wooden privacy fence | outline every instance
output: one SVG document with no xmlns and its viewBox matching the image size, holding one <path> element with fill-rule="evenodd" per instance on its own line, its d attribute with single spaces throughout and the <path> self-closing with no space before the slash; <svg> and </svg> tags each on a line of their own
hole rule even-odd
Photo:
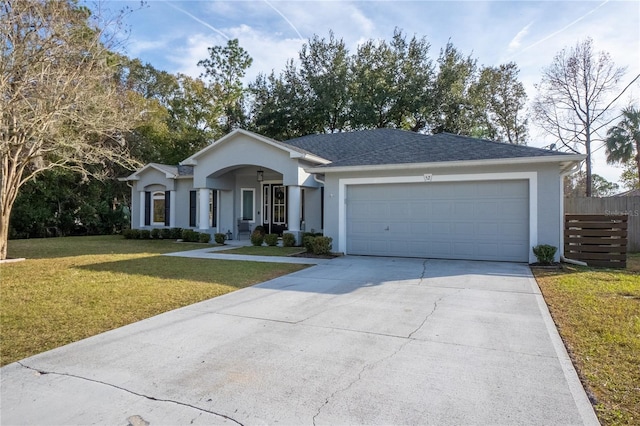
<svg viewBox="0 0 640 426">
<path fill-rule="evenodd" d="M 565 198 L 564 205 L 564 214 L 585 214 L 608 215 L 624 215 L 628 216 L 628 224 L 627 235 L 628 239 L 627 252 L 640 252 L 640 196 L 625 196 L 623 197 L 602 197 L 604 198 L 589 197 Z"/>
<path fill-rule="evenodd" d="M 565 219 L 564 242 L 564 254 L 566 258 L 584 261 L 590 266 L 600 266 L 616 268 L 626 268 L 627 235 L 628 215 L 613 216 L 609 215 L 578 215 L 566 214 Z"/>
</svg>

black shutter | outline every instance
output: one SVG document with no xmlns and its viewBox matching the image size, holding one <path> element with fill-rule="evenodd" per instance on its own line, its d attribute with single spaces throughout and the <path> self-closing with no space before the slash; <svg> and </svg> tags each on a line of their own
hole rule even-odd
<svg viewBox="0 0 640 426">
<path fill-rule="evenodd" d="M 147 191 L 145 193 L 145 204 L 144 209 L 145 207 L 144 225 L 146 226 L 150 226 L 151 222 L 151 192 Z"/>
<path fill-rule="evenodd" d="M 217 190 L 212 190 L 212 220 L 211 227 L 217 227 Z"/>
<path fill-rule="evenodd" d="M 196 195 L 197 195 L 196 191 L 190 191 L 189 204 L 189 226 L 191 227 L 195 227 L 196 225 Z"/>
<path fill-rule="evenodd" d="M 165 191 L 165 204 L 164 225 L 168 227 L 170 223 L 170 210 L 171 202 L 170 191 Z"/>
<path fill-rule="evenodd" d="M 324 206 L 324 194 L 325 196 L 324 186 L 323 186 L 319 189 L 321 189 L 321 229 L 324 229 L 324 211 L 325 213 Z"/>
</svg>

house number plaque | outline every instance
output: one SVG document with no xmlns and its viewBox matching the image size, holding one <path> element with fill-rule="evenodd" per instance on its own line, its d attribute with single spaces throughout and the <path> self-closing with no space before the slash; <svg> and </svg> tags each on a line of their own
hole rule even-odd
<svg viewBox="0 0 640 426">
<path fill-rule="evenodd" d="M 431 182 L 432 180 L 433 175 L 431 174 L 423 174 L 425 182 Z"/>
</svg>

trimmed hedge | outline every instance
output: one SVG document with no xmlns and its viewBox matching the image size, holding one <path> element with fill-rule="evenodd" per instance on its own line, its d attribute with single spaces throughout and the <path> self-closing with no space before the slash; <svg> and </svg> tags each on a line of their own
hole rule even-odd
<svg viewBox="0 0 640 426">
<path fill-rule="evenodd" d="M 327 255 L 331 253 L 332 245 L 332 238 L 323 236 L 314 237 L 312 244 L 312 253 L 315 255 Z"/>
<path fill-rule="evenodd" d="M 264 242 L 264 235 L 260 230 L 256 229 L 251 235 L 251 237 L 250 237 L 252 245 L 257 246 L 262 246 Z"/>
<path fill-rule="evenodd" d="M 283 247 L 294 247 L 296 243 L 296 241 L 295 236 L 291 233 L 284 233 L 282 239 L 283 237 Z"/>
<path fill-rule="evenodd" d="M 267 245 L 270 246 L 276 246 L 278 242 L 278 235 L 276 234 L 267 234 L 264 239 Z"/>
<path fill-rule="evenodd" d="M 162 239 L 171 239 L 171 229 L 169 228 L 163 228 L 160 234 Z"/>
<path fill-rule="evenodd" d="M 215 233 L 214 235 L 214 239 L 217 244 L 224 244 L 226 239 L 226 235 L 223 233 Z"/>
</svg>

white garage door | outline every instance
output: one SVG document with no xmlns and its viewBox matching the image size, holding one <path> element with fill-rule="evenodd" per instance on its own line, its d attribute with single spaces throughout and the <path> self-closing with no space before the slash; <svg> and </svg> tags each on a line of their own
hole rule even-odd
<svg viewBox="0 0 640 426">
<path fill-rule="evenodd" d="M 529 209 L 528 182 L 524 180 L 508 181 L 392 184 L 352 185 L 347 187 L 347 254 L 457 259 L 512 261 L 529 261 Z"/>
</svg>

